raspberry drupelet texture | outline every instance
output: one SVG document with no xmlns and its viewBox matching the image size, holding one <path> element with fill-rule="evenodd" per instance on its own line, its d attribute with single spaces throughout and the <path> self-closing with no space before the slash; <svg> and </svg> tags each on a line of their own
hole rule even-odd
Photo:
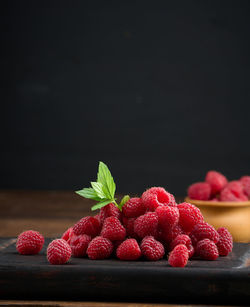
<svg viewBox="0 0 250 307">
<path fill-rule="evenodd" d="M 217 231 L 219 235 L 219 242 L 218 240 L 217 245 L 218 251 L 220 256 L 226 256 L 232 251 L 233 245 L 233 239 L 229 231 L 224 227 L 222 227 L 217 230 Z"/>
<path fill-rule="evenodd" d="M 134 230 L 135 232 L 141 239 L 145 237 L 150 235 L 155 236 L 157 233 L 158 221 L 158 217 L 156 213 L 154 212 L 149 212 L 143 215 L 142 215 L 135 220 L 134 225 Z"/>
<path fill-rule="evenodd" d="M 139 238 L 137 234 L 135 233 L 134 229 L 134 225 L 136 218 L 128 218 L 123 216 L 122 218 L 123 226 L 125 227 L 126 231 L 126 235 L 129 237 L 137 239 Z"/>
<path fill-rule="evenodd" d="M 73 236 L 74 236 L 73 227 L 71 227 L 67 229 L 63 234 L 61 238 L 68 242 L 68 244 Z"/>
<path fill-rule="evenodd" d="M 222 174 L 216 171 L 208 171 L 206 175 L 205 181 L 210 184 L 211 188 L 211 191 L 212 195 L 216 195 L 218 193 L 226 186 L 228 182 L 226 177 Z"/>
<path fill-rule="evenodd" d="M 71 255 L 71 248 L 69 244 L 63 239 L 55 239 L 57 240 L 53 240 L 48 246 L 47 251 L 47 258 L 50 263 L 54 265 L 66 264 L 65 263 L 70 259 Z"/>
<path fill-rule="evenodd" d="M 141 251 L 139 246 L 136 240 L 132 238 L 131 239 L 127 239 L 120 244 L 117 249 L 116 252 L 117 257 L 121 260 L 136 260 L 141 257 Z"/>
<path fill-rule="evenodd" d="M 164 258 L 163 257 L 165 253 L 164 246 L 152 236 L 146 236 L 142 241 L 140 245 L 142 253 L 143 256 L 147 259 L 151 261 L 156 261 L 162 258 Z"/>
<path fill-rule="evenodd" d="M 204 239 L 200 241 L 197 244 L 195 248 L 195 252 L 201 259 L 208 260 L 215 260 L 219 257 L 219 253 L 217 247 L 215 243 L 209 239 Z"/>
<path fill-rule="evenodd" d="M 86 252 L 89 244 L 91 241 L 91 237 L 87 235 L 83 234 L 84 235 L 75 236 L 71 239 L 70 244 L 70 246 L 72 251 L 72 255 L 75 257 L 82 257 L 86 256 Z"/>
<path fill-rule="evenodd" d="M 111 241 L 108 239 L 101 236 L 96 236 L 89 244 L 87 250 L 87 254 L 89 258 L 93 260 L 97 260 L 109 258 L 112 253 L 113 249 L 113 245 Z"/>
<path fill-rule="evenodd" d="M 183 234 L 183 230 L 179 224 L 177 224 L 177 225 L 173 227 L 160 229 L 159 233 L 159 237 L 160 237 L 162 241 L 168 244 L 174 240 L 178 235 Z"/>
<path fill-rule="evenodd" d="M 141 199 L 142 198 L 131 198 L 123 205 L 122 210 L 122 211 L 125 217 L 130 218 L 137 217 L 144 214 L 146 212 L 146 208 L 143 203 Z"/>
<path fill-rule="evenodd" d="M 32 230 L 29 230 L 25 231 L 20 234 L 19 235 L 17 239 L 16 246 L 17 251 L 21 254 L 26 255 L 38 254 L 41 250 L 43 246 L 44 242 L 44 237 L 37 231 Z"/>
<path fill-rule="evenodd" d="M 205 182 L 197 182 L 199 183 L 195 183 L 189 186 L 188 191 L 188 195 L 190 199 L 201 200 L 209 200 L 211 196 L 211 188 L 210 184 L 209 184 Z"/>
<path fill-rule="evenodd" d="M 211 225 L 206 222 L 202 222 L 195 225 L 194 228 L 190 234 L 190 236 L 192 240 L 194 246 L 196 246 L 197 242 L 204 239 L 209 239 L 215 243 L 217 243 L 219 240 L 219 235 L 215 228 Z"/>
<path fill-rule="evenodd" d="M 226 202 L 232 202 L 247 201 L 248 199 L 246 195 L 244 194 L 242 186 L 236 182 L 237 183 L 234 183 L 230 182 L 233 184 L 229 184 L 221 191 L 220 196 L 220 200 Z"/>
<path fill-rule="evenodd" d="M 185 232 L 191 232 L 196 224 L 197 224 L 203 221 L 203 217 L 201 211 L 195 206 L 191 204 L 185 202 L 183 203 L 178 204 L 179 213 L 180 215 L 179 220 L 179 224 Z"/>
<path fill-rule="evenodd" d="M 103 223 L 105 219 L 111 216 L 117 217 L 120 221 L 121 219 L 121 211 L 112 203 L 109 204 L 101 208 L 100 211 L 99 216 L 101 223 Z"/>
<path fill-rule="evenodd" d="M 150 211 L 155 211 L 156 208 L 161 205 L 168 205 L 173 203 L 173 199 L 170 193 L 167 192 L 164 188 L 160 187 L 152 187 L 144 192 L 141 197 L 143 203 L 149 212 Z"/>
<path fill-rule="evenodd" d="M 103 224 L 101 235 L 102 236 L 109 239 L 111 241 L 124 240 L 126 235 L 126 230 L 117 217 L 112 216 L 107 218 L 106 218 Z"/>
<path fill-rule="evenodd" d="M 243 191 L 248 198 L 250 199 L 250 176 L 245 176 L 241 177 L 240 181 L 243 187 Z"/>
<path fill-rule="evenodd" d="M 169 264 L 173 267 L 184 267 L 187 265 L 189 257 L 189 252 L 187 247 L 183 244 L 178 244 L 180 245 L 175 246 L 173 250 L 170 252 L 168 260 Z"/>
<path fill-rule="evenodd" d="M 173 250 L 177 245 L 181 244 L 185 245 L 188 249 L 189 253 L 189 258 L 191 258 L 194 254 L 194 248 L 192 244 L 192 242 L 189 236 L 185 234 L 180 234 L 182 235 L 177 235 L 175 239 L 170 243 L 170 250 Z"/>
<path fill-rule="evenodd" d="M 73 230 L 74 234 L 78 235 L 85 234 L 86 234 L 93 237 L 97 236 L 100 232 L 101 226 L 97 218 L 90 216 L 86 216 L 88 217 L 84 217 L 74 225 Z"/>
<path fill-rule="evenodd" d="M 159 224 L 160 227 L 164 229 L 167 228 L 169 229 L 171 226 L 171 228 L 177 225 L 179 220 L 179 211 L 177 207 L 169 206 L 160 206 L 158 207 L 157 207 L 156 211 L 155 211 L 158 216 Z"/>
</svg>

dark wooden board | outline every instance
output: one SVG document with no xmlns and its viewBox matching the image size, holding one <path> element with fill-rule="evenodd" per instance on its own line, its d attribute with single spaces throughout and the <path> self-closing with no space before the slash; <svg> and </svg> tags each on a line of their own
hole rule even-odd
<svg viewBox="0 0 250 307">
<path fill-rule="evenodd" d="M 235 243 L 233 251 L 229 256 L 220 258 L 215 261 L 191 260 L 185 268 L 171 268 L 166 260 L 151 262 L 142 260 L 129 262 L 114 259 L 94 261 L 84 258 L 72 258 L 69 264 L 58 266 L 49 265 L 46 258 L 46 248 L 51 239 L 46 239 L 45 245 L 40 255 L 30 256 L 19 255 L 15 249 L 15 241 L 11 238 L 1 238 L 0 243 L 0 298 L 13 299 L 13 298 L 24 299 L 98 300 L 153 301 L 171 302 L 183 300 L 187 302 L 210 302 L 214 303 L 223 302 L 229 303 L 234 301 L 250 303 L 250 244 Z"/>
</svg>

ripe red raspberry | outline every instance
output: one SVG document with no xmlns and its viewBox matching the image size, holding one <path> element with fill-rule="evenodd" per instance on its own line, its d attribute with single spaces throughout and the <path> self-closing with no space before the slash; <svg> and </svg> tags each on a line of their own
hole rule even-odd
<svg viewBox="0 0 250 307">
<path fill-rule="evenodd" d="M 100 259 L 104 259 L 109 258 L 112 253 L 113 249 L 113 245 L 111 241 L 109 239 L 101 237 L 102 236 L 96 236 L 89 244 L 87 250 L 87 254 L 90 259 L 95 260 Z"/>
<path fill-rule="evenodd" d="M 197 242 L 202 240 L 205 239 L 209 239 L 215 243 L 217 243 L 219 240 L 219 235 L 215 228 L 211 225 L 206 222 L 202 222 L 195 225 L 190 235 L 191 238 L 194 246 L 196 246 Z"/>
<path fill-rule="evenodd" d="M 144 192 L 141 197 L 142 201 L 147 209 L 149 210 L 147 211 L 155 211 L 156 208 L 161 205 L 167 205 L 172 204 L 173 199 L 172 198 L 170 194 L 164 188 L 160 187 L 152 187 Z"/>
<path fill-rule="evenodd" d="M 189 236 L 185 234 L 180 234 L 182 235 L 177 235 L 175 239 L 170 243 L 170 250 L 172 250 L 176 247 L 175 246 L 182 244 L 184 245 L 188 248 L 189 254 L 189 258 L 191 258 L 192 257 L 194 253 L 194 249 L 192 245 L 192 242 Z"/>
<path fill-rule="evenodd" d="M 230 182 L 229 182 L 226 187 L 231 190 L 231 191 L 236 197 L 240 197 L 243 193 L 244 194 L 242 182 L 241 184 L 241 181 L 237 181 L 235 180 Z"/>
<path fill-rule="evenodd" d="M 122 209 L 122 213 L 123 211 L 124 216 L 128 218 L 137 217 L 144 214 L 146 212 L 146 208 L 140 198 L 131 198 L 123 205 Z"/>
<path fill-rule="evenodd" d="M 142 253 L 143 256 L 147 259 L 152 261 L 156 261 L 160 259 L 164 256 L 165 253 L 164 246 L 152 236 L 146 236 L 142 241 L 140 245 Z"/>
<path fill-rule="evenodd" d="M 134 225 L 136 218 L 128 218 L 123 216 L 122 219 L 123 224 L 126 230 L 126 235 L 129 237 L 137 239 L 139 238 L 137 234 L 135 233 L 134 229 Z"/>
<path fill-rule="evenodd" d="M 178 244 L 180 245 L 175 246 L 173 250 L 170 252 L 168 260 L 169 264 L 173 267 L 185 267 L 187 264 L 189 257 L 189 252 L 187 247 L 183 244 Z"/>
<path fill-rule="evenodd" d="M 248 197 L 250 200 L 250 176 L 243 176 L 240 180 L 241 183 L 243 187 L 243 191 Z"/>
<path fill-rule="evenodd" d="M 47 252 L 47 258 L 50 263 L 54 265 L 65 264 L 70 259 L 71 255 L 71 248 L 69 244 L 63 239 L 55 239 L 48 245 Z"/>
<path fill-rule="evenodd" d="M 135 233 L 140 237 L 138 238 L 143 238 L 150 235 L 155 236 L 157 233 L 158 221 L 158 217 L 156 213 L 152 212 L 149 212 L 137 218 L 134 223 L 134 229 Z"/>
<path fill-rule="evenodd" d="M 132 239 L 127 239 L 120 244 L 116 251 L 116 253 L 117 257 L 121 260 L 137 260 L 141 255 L 141 251 L 139 246 L 136 240 L 131 238 Z"/>
<path fill-rule="evenodd" d="M 101 233 L 101 237 L 102 236 L 109 239 L 111 241 L 124 240 L 124 239 L 126 235 L 126 231 L 125 229 L 118 218 L 113 216 L 106 218 L 103 225 Z"/>
<path fill-rule="evenodd" d="M 209 184 L 205 182 L 197 182 L 199 183 L 195 183 L 189 186 L 188 191 L 188 195 L 190 199 L 199 200 L 209 200 L 211 196 L 211 188 L 210 184 Z"/>
<path fill-rule="evenodd" d="M 118 208 L 117 206 L 116 206 L 112 203 L 109 204 L 105 206 L 100 209 L 100 214 L 99 212 L 101 223 L 103 223 L 105 219 L 111 216 L 117 217 L 120 221 L 121 219 L 121 212 Z"/>
<path fill-rule="evenodd" d="M 168 228 L 164 228 L 159 230 L 159 239 L 165 243 L 169 244 L 171 242 L 175 239 L 178 235 L 183 234 L 183 230 L 178 223 L 176 226 Z"/>
<path fill-rule="evenodd" d="M 220 200 L 226 202 L 235 202 L 246 201 L 248 200 L 247 196 L 243 193 L 239 193 L 239 191 L 236 192 L 236 194 L 234 188 L 233 191 L 230 187 L 227 186 L 221 191 L 220 196 Z M 234 187 L 235 189 L 235 186 Z"/>
<path fill-rule="evenodd" d="M 177 207 L 169 206 L 160 206 L 158 207 L 157 207 L 156 211 L 155 211 L 158 216 L 159 223 L 160 227 L 164 228 L 168 228 L 173 227 L 177 225 L 179 220 L 179 211 Z"/>
<path fill-rule="evenodd" d="M 217 245 L 218 251 L 220 256 L 226 256 L 232 251 L 233 245 L 233 239 L 230 233 L 225 227 L 222 227 L 217 230 L 217 231 L 219 235 L 219 242 L 218 240 Z"/>
<path fill-rule="evenodd" d="M 219 255 L 217 247 L 215 243 L 209 239 L 203 239 L 197 243 L 195 250 L 196 255 L 205 260 L 215 260 L 217 259 Z"/>
<path fill-rule="evenodd" d="M 171 206 L 177 207 L 177 205 L 174 195 L 173 195 L 169 193 L 170 195 L 170 201 L 168 205 Z"/>
<path fill-rule="evenodd" d="M 93 237 L 97 236 L 100 232 L 100 225 L 99 221 L 95 217 L 89 216 L 83 218 L 75 224 L 73 228 L 73 232 L 77 235 L 85 234 L 89 235 Z"/>
<path fill-rule="evenodd" d="M 228 182 L 226 177 L 222 174 L 216 171 L 208 171 L 206 175 L 205 181 L 210 184 L 211 188 L 211 193 L 214 195 L 218 193 L 226 186 Z"/>
<path fill-rule="evenodd" d="M 61 238 L 62 239 L 63 239 L 69 243 L 72 237 L 74 236 L 73 227 L 71 227 L 67 229 L 63 234 Z"/>
<path fill-rule="evenodd" d="M 203 221 L 203 217 L 201 211 L 195 206 L 191 204 L 185 202 L 183 203 L 178 204 L 179 213 L 180 215 L 179 220 L 179 224 L 183 229 L 186 232 L 191 232 L 195 225 Z"/>
<path fill-rule="evenodd" d="M 86 254 L 87 248 L 89 244 L 91 241 L 91 237 L 85 234 L 77 236 L 74 236 L 70 241 L 70 246 L 72 251 L 72 255 L 75 257 L 84 257 Z"/>
<path fill-rule="evenodd" d="M 28 230 L 29 231 L 25 231 L 20 234 L 19 235 L 17 239 L 16 246 L 17 251 L 21 254 L 26 255 L 38 254 L 41 250 L 43 246 L 44 242 L 44 238 L 38 231 Z"/>
</svg>

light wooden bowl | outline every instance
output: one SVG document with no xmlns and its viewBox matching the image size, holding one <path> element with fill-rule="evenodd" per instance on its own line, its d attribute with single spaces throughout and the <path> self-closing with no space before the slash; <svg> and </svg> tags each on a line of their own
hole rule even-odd
<svg viewBox="0 0 250 307">
<path fill-rule="evenodd" d="M 223 202 L 207 201 L 193 200 L 186 196 L 185 201 L 194 205 L 198 207 L 204 216 L 204 220 L 215 227 L 216 229 L 220 227 L 225 227 L 229 230 L 233 237 L 234 241 L 239 242 L 250 242 L 250 201 L 240 202 Z"/>
</svg>

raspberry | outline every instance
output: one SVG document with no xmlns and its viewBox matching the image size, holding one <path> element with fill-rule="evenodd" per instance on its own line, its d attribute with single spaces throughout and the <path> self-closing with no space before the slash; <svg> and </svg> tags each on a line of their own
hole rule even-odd
<svg viewBox="0 0 250 307">
<path fill-rule="evenodd" d="M 219 240 L 217 244 L 218 251 L 220 256 L 226 256 L 232 251 L 233 245 L 233 239 L 230 233 L 226 228 L 222 227 L 217 230 L 217 231 L 219 235 Z"/>
<path fill-rule="evenodd" d="M 199 183 L 195 183 L 189 186 L 188 191 L 188 195 L 190 199 L 201 200 L 209 200 L 211 196 L 211 188 L 210 184 L 209 184 L 205 182 L 197 182 Z"/>
<path fill-rule="evenodd" d="M 250 200 L 250 176 L 243 176 L 240 180 L 241 183 L 243 187 L 243 191 L 248 197 Z"/>
<path fill-rule="evenodd" d="M 236 190 L 231 190 L 230 186 L 226 186 L 221 192 L 220 195 L 220 199 L 221 201 L 230 202 L 234 202 L 247 201 L 248 199 L 246 195 L 242 193 L 240 193 L 240 195 L 238 190 L 236 194 L 233 192 Z"/>
<path fill-rule="evenodd" d="M 143 238 L 146 236 L 150 235 L 155 236 L 157 233 L 158 221 L 158 217 L 156 213 L 152 212 L 149 212 L 137 218 L 134 223 L 134 229 L 135 233 L 140 237 L 138 238 Z"/>
<path fill-rule="evenodd" d="M 173 250 L 177 245 L 181 244 L 185 245 L 188 249 L 189 253 L 189 258 L 191 258 L 192 257 L 194 253 L 194 249 L 192 245 L 192 242 L 189 236 L 184 234 L 179 234 L 181 235 L 177 235 L 175 239 L 170 243 L 170 250 Z"/>
<path fill-rule="evenodd" d="M 168 193 L 170 194 L 170 201 L 168 205 L 171 206 L 177 207 L 177 204 L 175 198 L 172 194 Z"/>
<path fill-rule="evenodd" d="M 165 228 L 173 227 L 177 225 L 179 220 L 179 211 L 177 207 L 167 206 L 161 206 L 157 207 L 156 211 L 155 211 L 158 216 L 159 223 L 160 227 Z"/>
<path fill-rule="evenodd" d="M 217 231 L 216 231 L 214 227 L 206 222 L 202 222 L 200 223 L 195 225 L 191 233 L 190 232 L 190 236 L 192 239 L 193 245 L 196 246 L 196 243 L 204 239 L 209 239 L 215 243 L 217 243 L 219 240 L 219 235 Z"/>
<path fill-rule="evenodd" d="M 73 227 L 71 227 L 67 229 L 63 234 L 61 238 L 68 242 L 68 244 L 73 236 L 74 236 Z"/>
<path fill-rule="evenodd" d="M 122 211 L 125 216 L 126 217 L 130 218 L 135 217 L 137 217 L 144 214 L 146 212 L 146 208 L 140 198 L 131 198 L 123 205 L 122 210 Z"/>
<path fill-rule="evenodd" d="M 187 247 L 183 244 L 178 244 L 180 245 L 175 246 L 173 250 L 170 252 L 168 260 L 169 264 L 173 267 L 185 267 L 187 264 L 189 257 L 189 252 Z"/>
<path fill-rule="evenodd" d="M 134 239 L 127 239 L 121 243 L 117 249 L 116 252 L 117 257 L 121 260 L 137 260 L 141 255 L 141 251 L 139 246 L 136 240 Z"/>
<path fill-rule="evenodd" d="M 109 239 L 111 241 L 122 240 L 124 239 L 126 235 L 126 231 L 125 229 L 118 218 L 113 216 L 112 216 L 107 218 L 106 218 L 103 225 L 101 233 L 101 237 L 102 236 Z"/>
<path fill-rule="evenodd" d="M 83 218 L 75 224 L 73 228 L 73 232 L 77 235 L 86 234 L 91 236 L 94 237 L 100 233 L 100 225 L 99 220 L 94 217 L 88 216 Z"/>
<path fill-rule="evenodd" d="M 38 254 L 41 250 L 43 246 L 44 242 L 44 237 L 37 231 L 31 230 L 27 230 L 29 231 L 25 231 L 20 234 L 19 235 L 17 239 L 16 246 L 17 251 L 21 254 L 26 255 Z"/>
<path fill-rule="evenodd" d="M 70 244 L 72 252 L 72 255 L 75 257 L 84 257 L 86 254 L 87 249 L 88 245 L 91 241 L 91 237 L 85 234 L 77 236 L 75 236 L 71 239 Z"/>
<path fill-rule="evenodd" d="M 171 194 L 167 192 L 164 188 L 160 187 L 152 187 L 144 192 L 141 197 L 142 201 L 147 209 L 150 211 L 155 211 L 156 208 L 161 205 L 167 205 L 171 203 L 172 205 L 173 198 L 172 200 Z"/>
<path fill-rule="evenodd" d="M 201 258 L 205 260 L 215 260 L 217 259 L 219 255 L 217 247 L 215 243 L 209 239 L 203 239 L 197 243 L 195 250 L 196 254 Z"/>
<path fill-rule="evenodd" d="M 137 239 L 138 237 L 136 233 L 134 231 L 134 223 L 136 219 L 137 218 L 130 218 L 122 217 L 123 224 L 126 230 L 126 233 L 128 237 L 131 237 Z"/>
<path fill-rule="evenodd" d="M 205 181 L 210 184 L 211 188 L 211 193 L 214 195 L 218 193 L 226 186 L 228 182 L 226 177 L 222 174 L 216 171 L 208 171 L 206 175 Z"/>
<path fill-rule="evenodd" d="M 199 209 L 195 206 L 191 204 L 184 202 L 185 203 L 178 204 L 179 213 L 180 215 L 179 220 L 179 224 L 183 229 L 186 232 L 191 232 L 194 226 L 199 223 L 203 221 L 203 217 L 202 214 Z"/>
<path fill-rule="evenodd" d="M 70 259 L 71 255 L 71 248 L 69 244 L 63 239 L 55 239 L 48 245 L 47 252 L 47 258 L 50 263 L 54 265 L 64 264 Z"/>
<path fill-rule="evenodd" d="M 178 223 L 177 225 L 171 228 L 167 229 L 168 228 L 162 229 L 161 230 L 160 237 L 165 243 L 169 243 L 175 239 L 178 235 L 183 234 L 183 230 Z"/>
<path fill-rule="evenodd" d="M 101 237 L 102 236 L 96 236 L 89 244 L 87 250 L 87 254 L 90 259 L 95 260 L 100 259 L 104 259 L 109 258 L 112 253 L 113 249 L 113 247 L 112 243 L 109 239 Z"/>
<path fill-rule="evenodd" d="M 244 195 L 243 187 L 242 183 L 239 181 L 235 181 L 237 180 L 233 181 L 232 181 L 228 183 L 226 187 L 237 197 L 241 197 L 242 195 L 243 193 Z"/>
<path fill-rule="evenodd" d="M 99 212 L 101 223 L 103 223 L 106 218 L 112 216 L 117 217 L 120 221 L 121 219 L 121 211 L 112 203 L 109 204 L 101 208 L 100 213 Z"/>
<path fill-rule="evenodd" d="M 153 236 L 146 236 L 142 241 L 140 245 L 143 256 L 147 259 L 152 261 L 156 261 L 160 259 L 164 256 L 165 252 L 164 247 L 159 241 L 155 240 Z"/>
</svg>

